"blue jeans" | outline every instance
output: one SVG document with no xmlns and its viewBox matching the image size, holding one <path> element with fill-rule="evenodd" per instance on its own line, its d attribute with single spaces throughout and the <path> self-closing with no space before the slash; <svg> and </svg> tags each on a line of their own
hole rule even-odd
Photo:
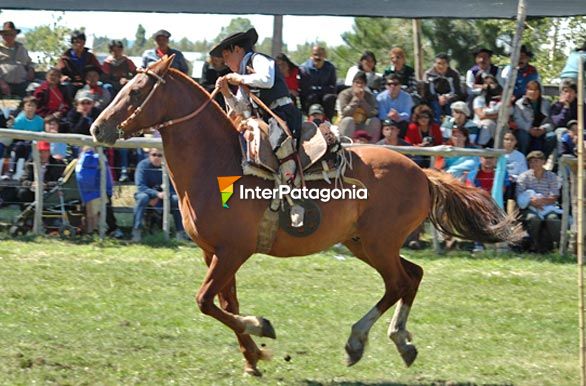
<svg viewBox="0 0 586 386">
<path fill-rule="evenodd" d="M 142 229 L 143 225 L 143 221 L 145 209 L 149 206 L 150 197 L 146 193 L 142 192 L 138 192 L 134 194 L 135 201 L 133 229 Z M 178 198 L 176 194 L 172 194 L 170 198 L 171 210 L 175 223 L 176 232 L 183 231 L 183 227 L 181 215 L 178 208 Z M 155 206 L 155 210 L 162 212 L 163 206 L 163 200 L 160 199 Z"/>
</svg>

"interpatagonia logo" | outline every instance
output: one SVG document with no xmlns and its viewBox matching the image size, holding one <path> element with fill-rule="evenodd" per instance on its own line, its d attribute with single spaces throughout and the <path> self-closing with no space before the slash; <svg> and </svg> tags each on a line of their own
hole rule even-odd
<svg viewBox="0 0 586 386">
<path fill-rule="evenodd" d="M 233 186 L 234 183 L 242 177 L 240 176 L 225 176 L 221 177 L 217 177 L 219 188 L 221 194 L 222 206 L 225 208 L 229 208 L 227 202 L 232 196 L 234 191 Z"/>
</svg>

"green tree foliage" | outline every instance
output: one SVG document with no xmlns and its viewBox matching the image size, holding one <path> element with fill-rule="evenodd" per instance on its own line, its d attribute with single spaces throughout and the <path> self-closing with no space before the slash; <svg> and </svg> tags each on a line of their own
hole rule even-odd
<svg viewBox="0 0 586 386">
<path fill-rule="evenodd" d="M 56 64 L 62 53 L 69 47 L 68 38 L 71 31 L 69 28 L 59 25 L 59 19 L 50 25 L 44 25 L 36 27 L 26 33 L 24 37 L 24 43 L 29 51 L 34 51 L 46 53 L 46 57 L 42 58 L 40 63 L 38 63 L 37 70 L 46 70 L 50 67 Z"/>
<path fill-rule="evenodd" d="M 250 20 L 246 18 L 237 17 L 231 20 L 228 26 L 222 27 L 221 31 L 215 39 L 213 40 L 214 44 L 218 43 L 226 37 L 234 33 L 247 31 L 249 29 L 253 27 L 253 26 Z"/>
<path fill-rule="evenodd" d="M 147 46 L 146 31 L 142 24 L 138 24 L 137 30 L 135 34 L 135 39 L 134 43 L 132 47 L 134 55 L 138 55 L 140 51 L 141 54 Z"/>
</svg>

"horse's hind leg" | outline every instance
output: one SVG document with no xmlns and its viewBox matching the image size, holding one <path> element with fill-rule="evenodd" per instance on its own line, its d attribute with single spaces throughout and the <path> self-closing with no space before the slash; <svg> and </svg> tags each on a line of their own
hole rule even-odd
<svg viewBox="0 0 586 386">
<path fill-rule="evenodd" d="M 423 269 L 419 266 L 401 257 L 400 259 L 404 269 L 410 277 L 410 285 L 403 297 L 399 300 L 393 317 L 389 325 L 388 334 L 389 338 L 394 342 L 406 365 L 409 366 L 413 363 L 417 355 L 417 349 L 413 344 L 411 334 L 406 330 L 406 325 L 410 310 L 417 292 L 420 283 L 423 276 Z"/>
<path fill-rule="evenodd" d="M 347 354 L 347 364 L 350 366 L 358 362 L 362 357 L 370 329 L 378 319 L 383 314 L 405 294 L 411 285 L 411 280 L 400 261 L 399 250 L 400 244 L 394 245 L 375 241 L 378 245 L 369 245 L 366 249 L 361 241 L 348 241 L 345 244 L 356 256 L 370 265 L 377 270 L 383 279 L 385 286 L 385 292 L 383 296 L 371 310 L 352 326 L 351 334 L 345 347 Z"/>
</svg>

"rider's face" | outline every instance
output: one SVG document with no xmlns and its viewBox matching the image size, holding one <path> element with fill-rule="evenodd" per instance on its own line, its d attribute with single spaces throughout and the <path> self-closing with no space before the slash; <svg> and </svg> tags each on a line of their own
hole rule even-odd
<svg viewBox="0 0 586 386">
<path fill-rule="evenodd" d="M 241 60 L 244 56 L 244 51 L 240 46 L 235 46 L 233 50 L 226 49 L 222 51 L 222 56 L 226 65 L 234 72 L 238 72 Z"/>
</svg>

